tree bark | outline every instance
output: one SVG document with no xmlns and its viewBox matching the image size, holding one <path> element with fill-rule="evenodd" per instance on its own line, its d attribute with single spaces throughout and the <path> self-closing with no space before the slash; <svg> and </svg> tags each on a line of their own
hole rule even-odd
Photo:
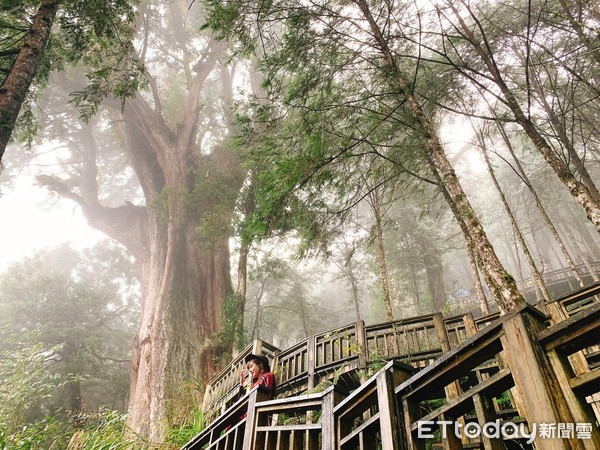
<svg viewBox="0 0 600 450">
<path fill-rule="evenodd" d="M 422 237 L 419 240 L 419 245 L 425 268 L 426 275 L 434 313 L 441 312 L 446 305 L 445 283 L 443 277 L 443 266 L 439 251 L 430 244 L 427 240 Z"/>
<path fill-rule="evenodd" d="M 433 308 L 434 313 L 441 312 L 446 305 L 446 300 L 444 286 L 442 263 L 438 255 L 430 250 L 423 255 L 424 259 L 429 289 L 432 300 Z"/>
<path fill-rule="evenodd" d="M 360 299 L 358 283 L 354 270 L 353 263 L 351 257 L 347 261 L 347 272 L 351 287 L 352 299 L 354 307 L 355 313 L 355 318 L 357 322 L 362 320 L 360 312 Z"/>
<path fill-rule="evenodd" d="M 469 262 L 469 266 L 473 283 L 480 308 L 481 312 L 484 314 L 490 314 L 489 304 L 484 292 L 479 273 L 477 266 L 476 258 L 473 249 L 467 249 L 467 253 Z M 469 241 L 468 246 L 473 246 Z"/>
<path fill-rule="evenodd" d="M 11 69 L 0 87 L 0 164 L 20 110 L 44 54 L 44 51 L 50 36 L 52 26 L 61 1 L 57 0 L 43 0 L 34 18 L 30 29 Z"/>
</svg>

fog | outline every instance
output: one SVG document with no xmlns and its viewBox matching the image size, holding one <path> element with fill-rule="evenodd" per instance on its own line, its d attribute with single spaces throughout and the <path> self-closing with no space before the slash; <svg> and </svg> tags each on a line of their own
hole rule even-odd
<svg viewBox="0 0 600 450">
<path fill-rule="evenodd" d="M 6 152 L 0 177 L 2 222 L 0 237 L 0 324 L 4 348 L 0 382 L 22 376 L 22 390 L 4 393 L 9 429 L 55 416 L 63 418 L 95 413 L 102 407 L 128 413 L 128 424 L 141 436 L 160 441 L 176 415 L 196 406 L 204 384 L 244 348 L 259 338 L 283 350 L 310 336 L 358 321 L 372 324 L 433 313 L 481 315 L 510 308 L 511 302 L 539 303 L 598 280 L 600 275 L 599 200 L 594 192 L 599 173 L 594 80 L 588 74 L 597 63 L 569 40 L 546 43 L 541 35 L 557 31 L 540 11 L 540 33 L 523 63 L 518 32 L 503 37 L 512 44 L 495 46 L 506 90 L 469 44 L 443 55 L 454 29 L 444 21 L 423 20 L 425 37 L 398 38 L 411 8 L 420 8 L 424 18 L 435 18 L 435 11 L 416 2 L 392 21 L 388 55 L 363 22 L 339 20 L 327 34 L 323 24 L 302 26 L 278 16 L 258 28 L 241 19 L 247 33 L 222 41 L 209 29 L 226 26 L 197 3 L 176 2 L 140 5 L 132 34 L 122 48 L 102 49 L 100 44 L 87 48 L 89 63 L 52 72 L 46 84 L 34 87 L 24 115 L 36 125 L 21 124 Z M 580 57 L 579 78 L 547 62 L 546 51 Z M 310 13 L 326 23 L 332 19 L 317 8 Z M 193 405 L 166 404 L 184 397 Z M 494 34 L 505 28 L 489 25 Z M 350 16 L 361 12 L 350 5 Z"/>
</svg>

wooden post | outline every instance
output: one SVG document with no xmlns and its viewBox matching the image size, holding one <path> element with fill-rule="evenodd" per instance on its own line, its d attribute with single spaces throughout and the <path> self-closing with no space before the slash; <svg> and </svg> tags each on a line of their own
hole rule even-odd
<svg viewBox="0 0 600 450">
<path fill-rule="evenodd" d="M 450 345 L 449 340 L 446 329 L 444 323 L 443 317 L 441 313 L 437 313 L 432 315 L 433 322 L 435 329 L 442 351 L 442 353 L 447 353 L 450 349 Z"/>
<path fill-rule="evenodd" d="M 333 450 L 337 449 L 335 428 L 334 407 L 342 400 L 343 395 L 331 387 L 329 391 L 324 393 L 322 401 L 321 428 L 321 433 L 322 439 L 321 446 L 321 450 Z"/>
<path fill-rule="evenodd" d="M 555 373 L 558 381 L 574 419 L 574 423 L 592 423 L 592 428 L 591 439 L 580 440 L 585 448 L 591 450 L 595 450 L 600 449 L 600 432 L 595 424 L 595 416 L 591 406 L 587 402 L 584 398 L 579 399 L 572 390 L 569 385 L 569 380 L 574 374 L 568 359 L 554 349 L 547 352 L 548 358 Z"/>
<path fill-rule="evenodd" d="M 483 428 L 485 424 L 493 422 L 497 419 L 494 403 L 489 397 L 481 394 L 473 394 L 473 400 L 479 425 Z M 481 440 L 485 450 L 504 450 L 505 448 L 504 444 L 501 439 L 495 439 L 487 437 L 482 433 L 481 436 Z"/>
<path fill-rule="evenodd" d="M 433 315 L 433 320 L 437 335 L 440 342 L 443 354 L 450 351 L 450 342 L 444 322 L 443 317 L 441 313 L 437 313 Z M 450 399 L 458 397 L 462 391 L 459 381 L 453 381 L 444 388 L 447 399 Z M 444 444 L 446 449 L 462 448 L 462 446 L 458 447 L 455 447 L 454 439 L 457 439 L 452 431 L 452 436 L 447 439 Z M 457 419 L 462 425 L 464 428 L 465 422 L 464 418 L 461 417 Z M 465 443 L 467 443 L 467 439 L 463 436 Z"/>
<path fill-rule="evenodd" d="M 257 355 L 262 353 L 262 347 L 263 341 L 260 339 L 258 339 L 254 341 L 253 346 L 252 353 L 256 355 Z"/>
<path fill-rule="evenodd" d="M 308 365 L 307 372 L 307 388 L 311 389 L 315 387 L 316 358 L 316 340 L 314 334 L 308 338 L 307 343 L 307 361 Z"/>
<path fill-rule="evenodd" d="M 257 424 L 256 409 L 256 402 L 267 400 L 267 395 L 259 390 L 261 388 L 254 388 L 248 395 L 248 404 L 246 416 L 246 422 L 242 450 L 253 450 L 254 446 L 255 432 Z"/>
<path fill-rule="evenodd" d="M 393 374 L 385 369 L 377 377 L 377 395 L 380 418 L 380 422 L 382 445 L 382 450 L 396 450 L 400 449 L 401 443 L 399 437 L 399 419 L 395 401 Z"/>
<path fill-rule="evenodd" d="M 407 445 L 406 445 L 408 449 L 421 450 L 425 450 L 426 446 L 426 442 L 425 439 L 419 439 L 417 435 L 414 434 L 411 428 L 413 423 L 417 422 L 421 416 L 418 414 L 420 414 L 418 402 L 413 401 L 409 398 L 402 398 L 402 406 Z"/>
<path fill-rule="evenodd" d="M 570 412 L 555 375 L 541 347 L 536 341 L 535 337 L 538 331 L 544 327 L 543 319 L 527 307 L 520 311 L 512 313 L 505 320 L 503 326 L 505 333 L 501 338 L 506 354 L 506 361 L 510 369 L 525 410 L 525 415 L 531 429 L 542 424 L 574 423 L 574 419 Z M 554 438 L 536 438 L 536 448 L 541 450 L 550 449 L 584 449 L 582 442 L 574 437 L 566 439 Z"/>
<path fill-rule="evenodd" d="M 553 301 L 545 304 L 545 308 L 550 316 L 552 324 L 558 323 L 569 318 L 566 312 L 562 306 L 559 301 Z"/>
<path fill-rule="evenodd" d="M 435 313 L 433 317 L 434 326 L 436 331 L 436 334 L 440 342 L 441 347 L 443 354 L 444 354 L 450 351 L 450 345 L 448 335 L 444 324 L 443 317 L 441 313 Z M 445 387 L 446 395 L 449 399 L 457 397 L 461 392 L 460 384 L 456 381 L 452 382 L 452 383 Z"/>
<path fill-rule="evenodd" d="M 209 408 L 211 404 L 212 398 L 211 399 L 212 393 L 212 386 L 210 383 L 206 385 L 204 397 L 203 396 L 202 409 L 203 411 L 207 411 Z"/>
<path fill-rule="evenodd" d="M 462 440 L 455 433 L 455 426 L 456 418 L 443 414 L 438 417 L 440 421 L 450 422 L 449 426 L 446 427 L 445 431 L 446 435 L 442 434 L 442 442 L 445 450 L 463 450 Z M 461 429 L 465 428 L 464 427 L 464 422 L 462 422 L 463 426 Z"/>
<path fill-rule="evenodd" d="M 467 337 L 471 337 L 476 334 L 478 330 L 473 317 L 472 313 L 468 313 L 463 316 L 463 323 L 464 321 Z"/>
<path fill-rule="evenodd" d="M 356 321 L 355 329 L 357 344 L 359 349 L 358 362 L 358 369 L 364 369 L 367 367 L 368 359 L 368 352 L 366 334 L 364 321 Z"/>
</svg>

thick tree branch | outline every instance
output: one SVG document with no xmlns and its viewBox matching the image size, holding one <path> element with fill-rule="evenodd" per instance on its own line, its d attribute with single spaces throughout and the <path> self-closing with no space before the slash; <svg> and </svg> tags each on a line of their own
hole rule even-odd
<svg viewBox="0 0 600 450">
<path fill-rule="evenodd" d="M 40 175 L 37 178 L 38 183 L 61 196 L 74 201 L 79 205 L 90 226 L 95 228 L 124 245 L 134 256 L 138 261 L 142 260 L 148 255 L 150 250 L 147 246 L 148 240 L 148 228 L 146 208 L 130 204 L 123 206 L 110 208 L 87 202 L 77 193 L 68 188 L 62 180 L 54 176 Z"/>
</svg>

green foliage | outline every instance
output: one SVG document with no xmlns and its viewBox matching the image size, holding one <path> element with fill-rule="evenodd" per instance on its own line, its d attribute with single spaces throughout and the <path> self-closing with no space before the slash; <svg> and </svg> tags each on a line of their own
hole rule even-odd
<svg viewBox="0 0 600 450">
<path fill-rule="evenodd" d="M 6 273 L 0 275 L 0 349 L 0 412 L 10 433 L 24 424 L 33 424 L 47 416 L 68 420 L 72 414 L 78 414 L 82 402 L 92 410 L 108 402 L 117 405 L 125 398 L 128 387 L 127 372 L 128 346 L 135 320 L 135 308 L 125 303 L 138 295 L 132 287 L 131 260 L 120 258 L 121 249 L 100 247 L 81 255 L 66 247 L 40 253 L 10 267 Z M 96 265 L 90 265 L 86 258 L 95 259 Z M 106 257 L 104 261 L 95 258 Z"/>
<path fill-rule="evenodd" d="M 221 306 L 220 327 L 214 338 L 215 345 L 219 349 L 218 354 L 219 361 L 228 361 L 231 357 L 231 353 L 233 346 L 237 344 L 239 349 L 244 347 L 244 330 L 242 320 L 240 313 L 240 302 L 241 300 L 237 294 L 233 293 L 224 299 Z"/>
<path fill-rule="evenodd" d="M 326 253 L 327 243 L 338 233 L 348 214 L 376 185 L 396 183 L 409 169 L 421 174 L 423 168 L 423 139 L 410 128 L 403 101 L 370 45 L 366 33 L 346 20 L 342 5 L 306 5 L 293 1 L 260 3 L 260 19 L 265 21 L 255 24 L 251 2 L 238 4 L 234 7 L 215 2 L 208 2 L 209 18 L 208 27 L 235 41 L 248 51 L 255 48 L 246 41 L 252 38 L 261 43 L 258 66 L 264 76 L 263 88 L 268 92 L 268 101 L 256 106 L 245 118 L 241 118 L 244 145 L 249 149 L 252 166 L 257 168 L 256 207 L 243 233 L 250 241 L 275 234 L 294 232 L 301 240 L 302 255 L 316 249 Z"/>
<path fill-rule="evenodd" d="M 132 41 L 137 0 L 94 0 L 88 1 L 64 0 L 60 2 L 54 26 L 42 60 L 38 66 L 28 98 L 22 109 L 24 116 L 17 123 L 16 138 L 29 142 L 37 128 L 31 112 L 41 88 L 45 86 L 51 73 L 63 69 L 68 65 L 75 66 L 87 73 L 88 85 L 73 94 L 73 102 L 80 107 L 81 115 L 86 121 L 96 112 L 99 102 L 107 96 L 118 98 L 123 102 L 145 85 L 144 68 L 134 57 Z M 12 65 L 31 25 L 31 18 L 39 7 L 39 2 L 2 0 L 0 7 L 0 83 L 4 78 Z"/>
<path fill-rule="evenodd" d="M 1 328 L 4 347 L 0 354 L 0 417 L 7 432 L 14 432 L 31 418 L 31 411 L 40 407 L 41 403 L 50 398 L 55 391 L 66 384 L 66 380 L 62 380 L 47 369 L 51 362 L 51 355 L 60 350 L 59 346 L 49 349 L 39 342 L 39 333 L 16 333 L 5 325 Z"/>
<path fill-rule="evenodd" d="M 71 444 L 70 448 L 74 450 L 117 450 L 150 449 L 154 447 L 149 444 L 130 430 L 126 423 L 127 415 L 119 412 L 106 409 L 101 409 L 98 414 L 91 416 L 85 418 L 85 427 L 75 432 L 71 439 Z"/>
<path fill-rule="evenodd" d="M 171 426 L 167 433 L 166 442 L 167 444 L 179 447 L 186 443 L 195 436 L 204 430 L 207 422 L 205 414 L 202 410 L 198 409 L 183 423 L 184 424 Z"/>
<path fill-rule="evenodd" d="M 46 417 L 39 421 L 26 424 L 14 429 L 7 424 L 4 417 L 0 415 L 0 450 L 63 450 L 67 448 L 74 450 L 172 450 L 178 449 L 205 428 L 205 415 L 201 410 L 197 410 L 181 425 L 174 425 L 168 431 L 164 442 L 156 443 L 150 443 L 134 433 L 127 425 L 128 415 L 121 412 L 102 408 L 96 412 L 84 414 L 78 417 L 76 422 L 54 417 Z"/>
<path fill-rule="evenodd" d="M 25 425 L 17 429 L 11 429 L 4 421 L 0 414 L 0 449 L 5 450 L 59 450 L 66 449 L 74 430 L 72 424 L 52 417 L 48 417 L 38 422 Z"/>
</svg>

